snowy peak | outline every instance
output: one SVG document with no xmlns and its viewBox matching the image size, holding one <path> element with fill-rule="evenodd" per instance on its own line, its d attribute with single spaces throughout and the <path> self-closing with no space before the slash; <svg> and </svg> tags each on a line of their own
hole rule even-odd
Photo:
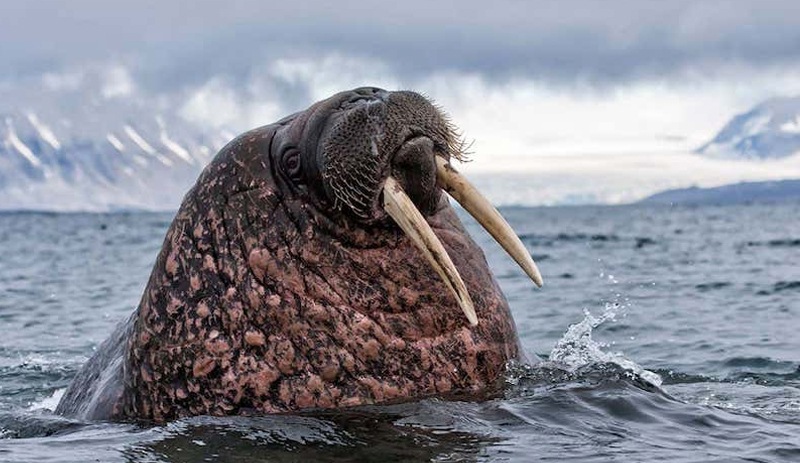
<svg viewBox="0 0 800 463">
<path fill-rule="evenodd" d="M 21 110 L 13 109 L 0 114 L 0 209 L 94 210 L 129 209 L 176 209 L 182 197 L 214 154 L 228 141 L 224 133 L 211 133 L 163 110 L 158 115 L 118 97 L 100 104 L 80 105 L 69 111 L 59 111 L 57 106 Z"/>
<path fill-rule="evenodd" d="M 772 98 L 758 105 L 746 113 L 735 116 L 712 140 L 698 149 L 699 153 L 717 157 L 759 159 L 775 159 L 800 154 L 800 96 L 798 97 Z"/>
<path fill-rule="evenodd" d="M 83 131 L 81 125 L 72 120 L 64 119 L 51 122 L 43 120 L 34 112 L 5 114 L 2 118 L 4 123 L 0 128 L 0 154 L 5 164 L 17 164 L 23 160 L 29 164 L 27 171 L 60 171 L 68 164 L 77 162 L 89 152 L 98 157 L 116 155 L 120 165 L 128 164 L 147 165 L 151 162 L 158 162 L 167 167 L 175 167 L 178 163 L 196 167 L 207 163 L 212 152 L 220 148 L 224 141 L 221 136 L 211 137 L 181 121 L 174 121 L 170 124 L 166 124 L 164 116 L 146 117 L 135 122 L 121 121 L 115 124 L 106 124 L 106 131 Z"/>
</svg>

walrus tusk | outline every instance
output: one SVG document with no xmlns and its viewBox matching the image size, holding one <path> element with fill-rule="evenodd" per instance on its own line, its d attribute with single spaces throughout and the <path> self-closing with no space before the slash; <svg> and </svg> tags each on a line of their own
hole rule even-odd
<svg viewBox="0 0 800 463">
<path fill-rule="evenodd" d="M 433 268 L 440 276 L 454 295 L 471 326 L 476 326 L 478 321 L 473 302 L 459 273 L 441 242 L 436 236 L 430 226 L 397 181 L 390 176 L 386 181 L 383 189 L 384 209 L 389 214 L 427 259 Z"/>
<path fill-rule="evenodd" d="M 465 178 L 451 166 L 447 160 L 440 156 L 435 156 L 437 168 L 437 178 L 445 190 L 468 212 L 476 219 L 522 268 L 538 287 L 542 287 L 543 281 L 541 275 L 535 263 L 527 250 L 509 224 L 479 191 Z"/>
</svg>

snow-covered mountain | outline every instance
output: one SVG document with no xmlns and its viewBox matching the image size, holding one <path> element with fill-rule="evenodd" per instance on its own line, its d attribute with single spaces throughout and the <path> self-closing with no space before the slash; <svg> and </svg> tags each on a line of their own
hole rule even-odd
<svg viewBox="0 0 800 463">
<path fill-rule="evenodd" d="M 159 108 L 136 97 L 117 96 L 108 98 L 75 91 L 51 94 L 58 102 L 27 100 L 26 107 L 0 111 L 0 210 L 21 209 L 70 211 L 97 211 L 127 209 L 175 209 L 204 166 L 233 135 L 219 130 L 211 133 L 184 120 L 166 106 Z"/>
<path fill-rule="evenodd" d="M 698 149 L 699 153 L 722 158 L 773 159 L 800 154 L 800 96 L 794 97 L 773 98 L 763 102 L 747 112 L 736 116 L 709 142 Z"/>
</svg>

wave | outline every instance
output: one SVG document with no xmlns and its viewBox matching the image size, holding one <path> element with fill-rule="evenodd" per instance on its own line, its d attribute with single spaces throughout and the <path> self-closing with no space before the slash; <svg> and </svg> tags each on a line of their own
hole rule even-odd
<svg viewBox="0 0 800 463">
<path fill-rule="evenodd" d="M 762 246 L 783 248 L 784 247 L 800 247 L 800 239 L 786 238 L 782 239 L 776 239 L 764 241 L 749 241 L 745 244 L 750 247 Z"/>
<path fill-rule="evenodd" d="M 730 282 L 725 281 L 723 282 L 713 282 L 696 284 L 695 287 L 698 291 L 705 292 L 718 289 L 727 288 L 733 284 Z"/>
<path fill-rule="evenodd" d="M 779 281 L 773 284 L 772 290 L 760 290 L 755 294 L 760 295 L 769 295 L 779 293 L 786 291 L 795 291 L 800 290 L 800 281 L 795 280 L 791 281 Z"/>
<path fill-rule="evenodd" d="M 656 238 L 642 236 L 628 237 L 610 233 L 573 233 L 539 234 L 529 233 L 520 235 L 520 239 L 525 243 L 534 247 L 545 247 L 563 243 L 592 243 L 599 244 L 608 243 L 631 242 L 634 248 L 638 249 L 657 244 Z"/>
</svg>

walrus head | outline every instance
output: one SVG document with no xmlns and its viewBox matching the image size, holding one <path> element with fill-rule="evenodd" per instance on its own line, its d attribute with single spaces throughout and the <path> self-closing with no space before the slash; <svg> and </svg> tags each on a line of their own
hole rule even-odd
<svg viewBox="0 0 800 463">
<path fill-rule="evenodd" d="M 458 135 L 441 111 L 418 93 L 362 88 L 337 94 L 279 122 L 244 133 L 222 149 L 187 195 L 166 238 L 138 310 L 126 354 L 126 387 L 117 414 L 162 420 L 184 415 L 288 411 L 398 401 L 427 396 L 483 392 L 496 384 L 507 361 L 518 356 L 518 344 L 511 314 L 481 252 L 465 231 L 443 192 L 457 199 L 513 256 L 539 286 L 542 280 L 529 254 L 499 214 L 450 164 L 450 159 L 462 157 Z"/>
</svg>

